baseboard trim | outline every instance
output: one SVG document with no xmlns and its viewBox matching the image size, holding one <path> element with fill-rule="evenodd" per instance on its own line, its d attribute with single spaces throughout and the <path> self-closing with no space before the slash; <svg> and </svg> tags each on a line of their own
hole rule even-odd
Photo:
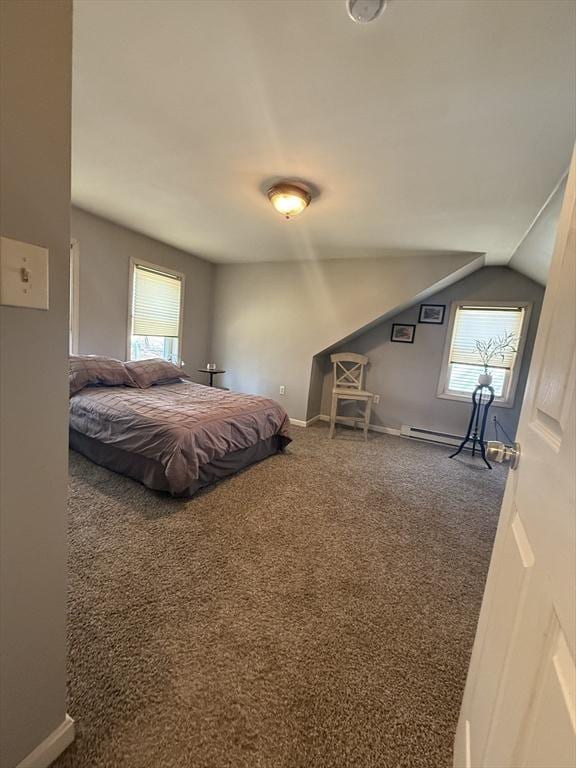
<svg viewBox="0 0 576 768">
<path fill-rule="evenodd" d="M 369 430 L 380 433 L 393 435 L 400 436 L 401 432 L 399 428 L 395 428 L 372 424 L 369 425 Z M 314 418 L 316 420 L 320 420 L 326 422 L 330 422 L 330 415 L 322 414 Z M 340 422 L 337 417 L 336 423 L 346 423 L 344 422 Z"/>
<path fill-rule="evenodd" d="M 17 768 L 48 768 L 61 753 L 73 742 L 75 735 L 75 728 L 74 721 L 67 713 L 64 721 L 50 734 L 26 757 L 18 764 Z"/>
<path fill-rule="evenodd" d="M 318 421 L 330 422 L 330 416 L 325 414 L 319 414 L 307 420 L 303 420 L 290 418 L 290 423 L 295 426 L 302 427 L 307 427 Z M 399 428 L 395 428 L 372 424 L 369 425 L 369 430 L 374 432 L 388 434 L 396 436 L 401 436 L 401 431 Z M 344 423 L 337 418 L 336 423 Z"/>
<path fill-rule="evenodd" d="M 453 768 L 471 768 L 471 729 L 469 721 L 461 717 L 459 721 L 455 737 L 453 755 Z"/>
<path fill-rule="evenodd" d="M 302 420 L 290 418 L 290 423 L 295 426 L 305 427 L 309 426 L 322 418 L 318 415 L 307 420 Z"/>
</svg>

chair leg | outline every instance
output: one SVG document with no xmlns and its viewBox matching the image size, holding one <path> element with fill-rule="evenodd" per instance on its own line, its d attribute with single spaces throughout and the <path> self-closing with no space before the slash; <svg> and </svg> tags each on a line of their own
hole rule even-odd
<svg viewBox="0 0 576 768">
<path fill-rule="evenodd" d="M 338 399 L 336 395 L 333 395 L 332 400 L 331 411 L 330 424 L 329 439 L 332 439 L 334 435 L 336 419 Z"/>
<path fill-rule="evenodd" d="M 368 399 L 366 402 L 364 418 L 364 440 L 367 441 L 368 439 L 368 428 L 370 423 L 371 409 L 371 399 Z"/>
</svg>

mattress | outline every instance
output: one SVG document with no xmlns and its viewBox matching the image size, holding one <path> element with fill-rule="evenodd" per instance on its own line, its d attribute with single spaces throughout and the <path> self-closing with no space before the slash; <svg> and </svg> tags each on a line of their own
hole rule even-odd
<svg viewBox="0 0 576 768">
<path fill-rule="evenodd" d="M 187 382 L 181 381 L 142 389 L 123 387 L 87 387 L 70 398 L 70 446 L 97 463 L 138 480 L 153 489 L 167 491 L 176 497 L 190 495 L 200 488 L 284 448 L 290 441 L 288 416 L 279 404 L 268 398 L 231 392 Z"/>
</svg>

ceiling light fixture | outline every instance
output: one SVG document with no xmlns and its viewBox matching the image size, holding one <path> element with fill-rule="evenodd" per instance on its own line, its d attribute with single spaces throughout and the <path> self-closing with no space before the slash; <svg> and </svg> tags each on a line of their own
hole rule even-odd
<svg viewBox="0 0 576 768">
<path fill-rule="evenodd" d="M 348 15 L 354 22 L 364 24 L 374 21 L 383 13 L 387 5 L 387 0 L 347 0 L 346 4 Z"/>
<path fill-rule="evenodd" d="M 300 214 L 307 208 L 311 201 L 311 196 L 308 190 L 296 184 L 289 182 L 281 182 L 273 185 L 268 191 L 267 194 L 270 201 L 275 210 L 287 219 L 294 217 Z"/>
</svg>

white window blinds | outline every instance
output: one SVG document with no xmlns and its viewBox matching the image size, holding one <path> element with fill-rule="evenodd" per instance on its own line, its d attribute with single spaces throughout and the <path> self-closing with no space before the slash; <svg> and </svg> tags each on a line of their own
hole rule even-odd
<svg viewBox="0 0 576 768">
<path fill-rule="evenodd" d="M 175 338 L 179 337 L 180 321 L 181 291 L 181 281 L 179 277 L 162 273 L 140 265 L 134 265 L 133 292 L 133 317 L 132 334 L 143 336 L 171 337 Z"/>
<path fill-rule="evenodd" d="M 453 365 L 462 365 L 483 366 L 475 342 L 484 341 L 507 334 L 513 334 L 517 343 L 520 338 L 525 310 L 520 307 L 486 307 L 458 306 L 456 313 L 449 362 Z M 503 357 L 499 355 L 491 361 L 490 368 L 512 370 L 516 354 L 513 350 L 506 350 Z"/>
</svg>

